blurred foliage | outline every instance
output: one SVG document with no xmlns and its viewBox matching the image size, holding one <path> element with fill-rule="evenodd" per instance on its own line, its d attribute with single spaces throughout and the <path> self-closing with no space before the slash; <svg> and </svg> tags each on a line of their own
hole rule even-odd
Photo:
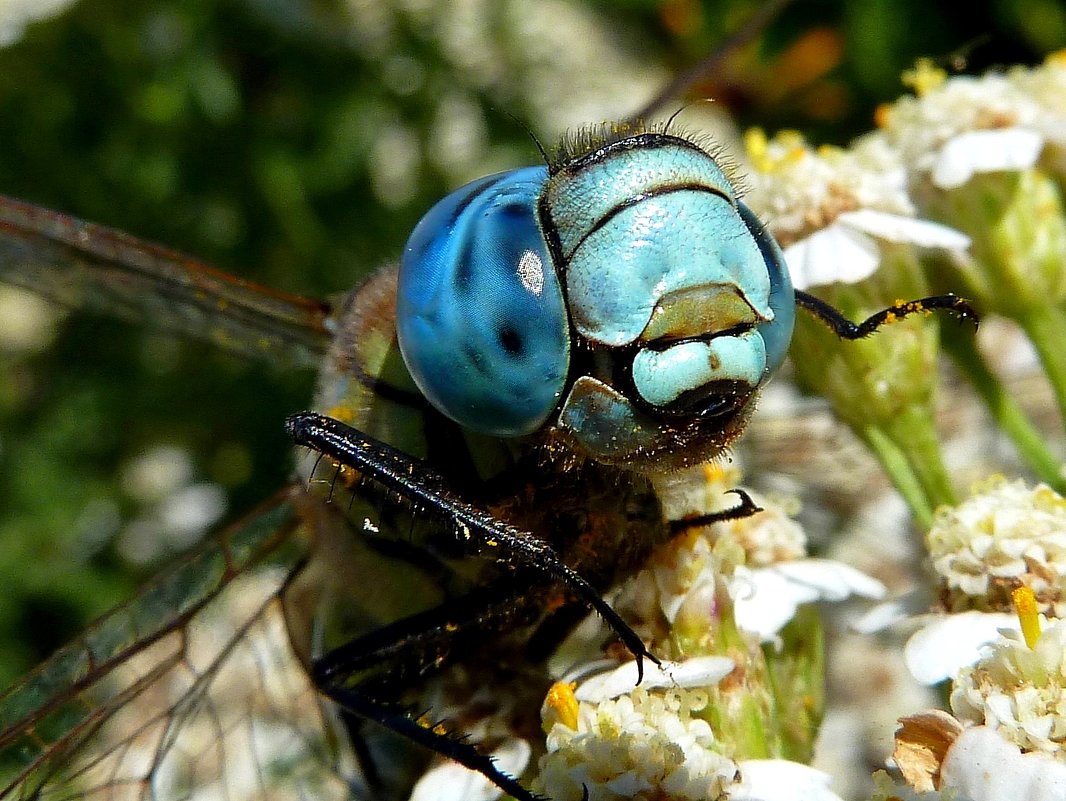
<svg viewBox="0 0 1066 801">
<path fill-rule="evenodd" d="M 588 0 L 584 3 L 440 3 L 304 0 L 155 0 L 142 4 L 84 0 L 53 20 L 36 23 L 0 56 L 0 191 L 190 252 L 230 272 L 309 296 L 344 291 L 401 248 L 406 234 L 433 199 L 474 173 L 537 161 L 529 130 L 550 142 L 570 120 L 557 121 L 544 111 L 541 65 L 523 50 L 522 9 L 579 6 L 625 56 L 669 76 L 702 59 L 760 4 L 752 0 Z M 39 352 L 0 353 L 0 685 L 4 685 L 126 595 L 155 565 L 129 566 L 112 543 L 127 521 L 144 511 L 121 484 L 122 467 L 149 447 L 172 443 L 189 450 L 198 479 L 219 482 L 230 492 L 230 516 L 266 497 L 286 480 L 291 465 L 282 417 L 308 404 L 315 377 L 254 364 L 158 333 L 76 313 L 64 322 L 54 343 Z M 874 106 L 899 94 L 899 73 L 929 54 L 954 67 L 978 70 L 997 63 L 1032 62 L 1066 40 L 1066 13 L 1056 0 L 985 0 L 964 7 L 911 0 L 796 1 L 754 42 L 665 108 L 668 112 L 695 98 L 713 97 L 744 125 L 802 128 L 816 140 L 843 141 L 869 127 Z M 461 121 L 473 122 L 468 141 L 435 152 L 447 100 L 457 98 Z M 472 23 L 500 49 L 456 49 Z M 591 80 L 583 70 L 556 81 L 562 94 Z M 649 99 L 642 96 L 603 113 L 621 117 Z M 456 16 L 457 36 L 438 36 L 441 17 Z M 488 52 L 504 64 L 476 63 Z"/>
</svg>

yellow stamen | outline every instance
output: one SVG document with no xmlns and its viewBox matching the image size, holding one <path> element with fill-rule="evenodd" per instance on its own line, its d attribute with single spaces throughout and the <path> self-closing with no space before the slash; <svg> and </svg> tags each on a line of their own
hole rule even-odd
<svg viewBox="0 0 1066 801">
<path fill-rule="evenodd" d="M 559 723 L 576 731 L 577 727 L 578 704 L 575 694 L 576 683 L 555 682 L 549 689 L 545 702 L 546 706 L 555 712 Z"/>
<path fill-rule="evenodd" d="M 941 86 L 947 79 L 947 73 L 943 69 L 936 67 L 931 59 L 923 58 L 917 61 L 914 69 L 905 71 L 902 76 L 902 81 L 904 85 L 910 88 L 920 97 Z"/>
<path fill-rule="evenodd" d="M 1046 58 L 1044 62 L 1050 65 L 1057 65 L 1062 67 L 1066 67 L 1066 49 L 1062 49 L 1060 50 L 1050 53 Z"/>
<path fill-rule="evenodd" d="M 725 481 L 727 473 L 727 468 L 720 463 L 708 462 L 703 464 L 702 469 L 704 481 L 709 484 Z"/>
<path fill-rule="evenodd" d="M 773 168 L 773 162 L 768 153 L 768 141 L 765 131 L 760 128 L 751 128 L 744 134 L 744 145 L 749 158 L 755 168 L 761 172 L 770 172 Z"/>
<path fill-rule="evenodd" d="M 1030 649 L 1034 648 L 1040 636 L 1040 624 L 1035 595 L 1029 587 L 1021 586 L 1012 591 L 1012 599 L 1025 641 Z"/>
<path fill-rule="evenodd" d="M 326 411 L 326 415 L 345 423 L 352 423 L 355 419 L 354 409 L 347 405 L 335 405 Z"/>
</svg>

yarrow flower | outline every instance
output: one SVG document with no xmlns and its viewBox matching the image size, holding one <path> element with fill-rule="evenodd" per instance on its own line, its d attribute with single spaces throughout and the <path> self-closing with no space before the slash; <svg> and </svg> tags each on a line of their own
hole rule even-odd
<svg viewBox="0 0 1066 801">
<path fill-rule="evenodd" d="M 1019 633 L 1007 631 L 974 666 L 964 669 L 955 680 L 950 699 L 952 711 L 961 722 L 992 727 L 1007 741 L 1015 744 L 1024 752 L 1040 752 L 1066 764 L 1066 623 L 1057 621 L 1042 631 L 1034 646 L 1030 647 Z"/>
<path fill-rule="evenodd" d="M 589 700 L 577 700 L 567 685 L 554 688 L 544 709 L 548 753 L 541 761 L 535 789 L 558 801 L 579 801 L 587 791 L 589 801 L 612 801 L 624 799 L 689 799 L 693 801 L 718 798 L 737 780 L 738 765 L 723 752 L 708 722 L 694 713 L 704 712 L 712 701 L 706 690 L 680 688 L 654 689 L 628 684 L 627 693 L 614 698 L 609 691 L 587 696 Z M 724 675 L 710 673 L 702 681 L 713 684 Z M 724 665 L 726 673 L 732 671 L 732 664 Z"/>
<path fill-rule="evenodd" d="M 903 161 L 915 176 L 924 175 L 938 188 L 947 189 L 962 186 L 975 174 L 999 171 L 1016 171 L 1035 166 L 1046 143 L 1066 145 L 1066 108 L 1061 97 L 1066 85 L 1066 58 L 1060 53 L 1051 55 L 1042 66 L 1033 69 L 1018 67 L 1006 73 L 991 72 L 981 76 L 951 76 L 925 59 L 903 78 L 916 92 L 878 110 L 878 122 L 890 142 L 897 147 Z"/>
<path fill-rule="evenodd" d="M 1066 651 L 1066 623 L 1055 622 L 1041 630 L 1033 592 L 1023 587 L 1013 593 L 1023 634 L 1008 631 L 985 651 L 975 666 L 961 670 L 954 683 L 949 702 L 956 717 L 937 710 L 903 718 L 897 734 L 894 761 L 910 786 L 920 792 L 943 791 L 946 799 L 954 792 L 973 801 L 1046 800 L 1066 798 Z"/>
<path fill-rule="evenodd" d="M 1022 480 L 1010 481 L 995 475 L 975 487 L 971 498 L 955 507 L 942 507 L 926 539 L 933 567 L 940 578 L 940 598 L 942 613 L 931 618 L 904 646 L 908 668 L 920 682 L 933 684 L 955 675 L 958 670 L 975 662 L 984 646 L 996 640 L 1004 630 L 1018 628 L 1018 618 L 1012 613 L 1013 591 L 1022 586 L 1033 592 L 1037 610 L 1051 617 L 1061 617 L 1066 607 L 1066 500 L 1043 483 L 1030 489 Z"/>
<path fill-rule="evenodd" d="M 747 801 L 840 801 L 828 788 L 829 776 L 800 763 L 777 759 L 735 760 L 728 755 L 733 746 L 716 738 L 707 717 L 714 717 L 713 700 L 705 688 L 726 679 L 735 670 L 732 661 L 719 657 L 704 657 L 651 669 L 645 672 L 645 683 L 632 690 L 635 673 L 631 663 L 605 675 L 592 677 L 578 686 L 561 682 L 551 689 L 542 711 L 549 752 L 542 758 L 535 789 L 558 801 L 611 801 L 653 799 L 657 801 L 725 799 Z"/>
<path fill-rule="evenodd" d="M 880 265 L 882 256 L 878 240 L 957 250 L 966 249 L 970 238 L 939 223 L 916 219 L 916 212 L 907 192 L 907 174 L 898 152 L 876 133 L 860 138 L 848 149 L 826 146 L 814 150 L 797 132 L 783 131 L 770 140 L 760 129 L 752 129 L 745 137 L 746 150 L 754 169 L 745 181 L 751 187 L 743 199 L 759 217 L 767 221 L 782 247 L 795 287 L 802 289 L 839 282 L 854 283 L 871 276 Z"/>
<path fill-rule="evenodd" d="M 975 487 L 971 498 L 956 507 L 941 509 L 926 539 L 933 566 L 940 578 L 944 589 L 942 600 L 948 612 L 970 609 L 1005 612 L 1011 610 L 1011 592 L 1019 586 L 1026 586 L 1035 593 L 1039 610 L 1051 617 L 1063 617 L 1066 612 L 1066 499 L 1042 483 L 1030 489 L 1022 480 L 1009 481 L 998 475 Z"/>
</svg>

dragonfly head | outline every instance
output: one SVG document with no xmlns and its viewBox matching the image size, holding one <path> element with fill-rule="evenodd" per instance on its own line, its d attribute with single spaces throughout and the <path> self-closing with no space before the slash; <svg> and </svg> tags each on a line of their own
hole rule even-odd
<svg viewBox="0 0 1066 801">
<path fill-rule="evenodd" d="M 692 141 L 659 132 L 643 131 L 594 138 L 549 166 L 511 171 L 470 183 L 438 203 L 411 234 L 401 265 L 397 320 L 399 343 L 417 385 L 438 409 L 464 426 L 496 436 L 513 437 L 551 431 L 591 459 L 641 469 L 655 469 L 699 462 L 722 451 L 742 431 L 758 391 L 784 359 L 794 322 L 794 298 L 784 259 L 776 243 L 737 195 L 716 159 Z"/>
</svg>

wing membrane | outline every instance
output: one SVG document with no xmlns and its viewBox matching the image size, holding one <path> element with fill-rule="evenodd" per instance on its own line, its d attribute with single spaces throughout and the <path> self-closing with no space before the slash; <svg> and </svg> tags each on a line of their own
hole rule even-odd
<svg viewBox="0 0 1066 801">
<path fill-rule="evenodd" d="M 341 776 L 353 773 L 347 752 L 295 652 L 287 627 L 286 593 L 304 561 L 291 536 L 301 524 L 294 496 L 287 492 L 227 531 L 212 545 L 166 573 L 125 604 L 107 615 L 0 698 L 0 799 L 199 799 L 348 798 L 351 786 Z"/>
<path fill-rule="evenodd" d="M 282 358 L 308 366 L 316 366 L 329 343 L 328 320 L 331 308 L 325 303 L 281 292 L 223 273 L 182 254 L 104 227 L 8 198 L 0 197 L 0 280 L 38 293 L 67 306 L 89 308 L 212 341 L 231 350 L 263 358 Z"/>
</svg>

